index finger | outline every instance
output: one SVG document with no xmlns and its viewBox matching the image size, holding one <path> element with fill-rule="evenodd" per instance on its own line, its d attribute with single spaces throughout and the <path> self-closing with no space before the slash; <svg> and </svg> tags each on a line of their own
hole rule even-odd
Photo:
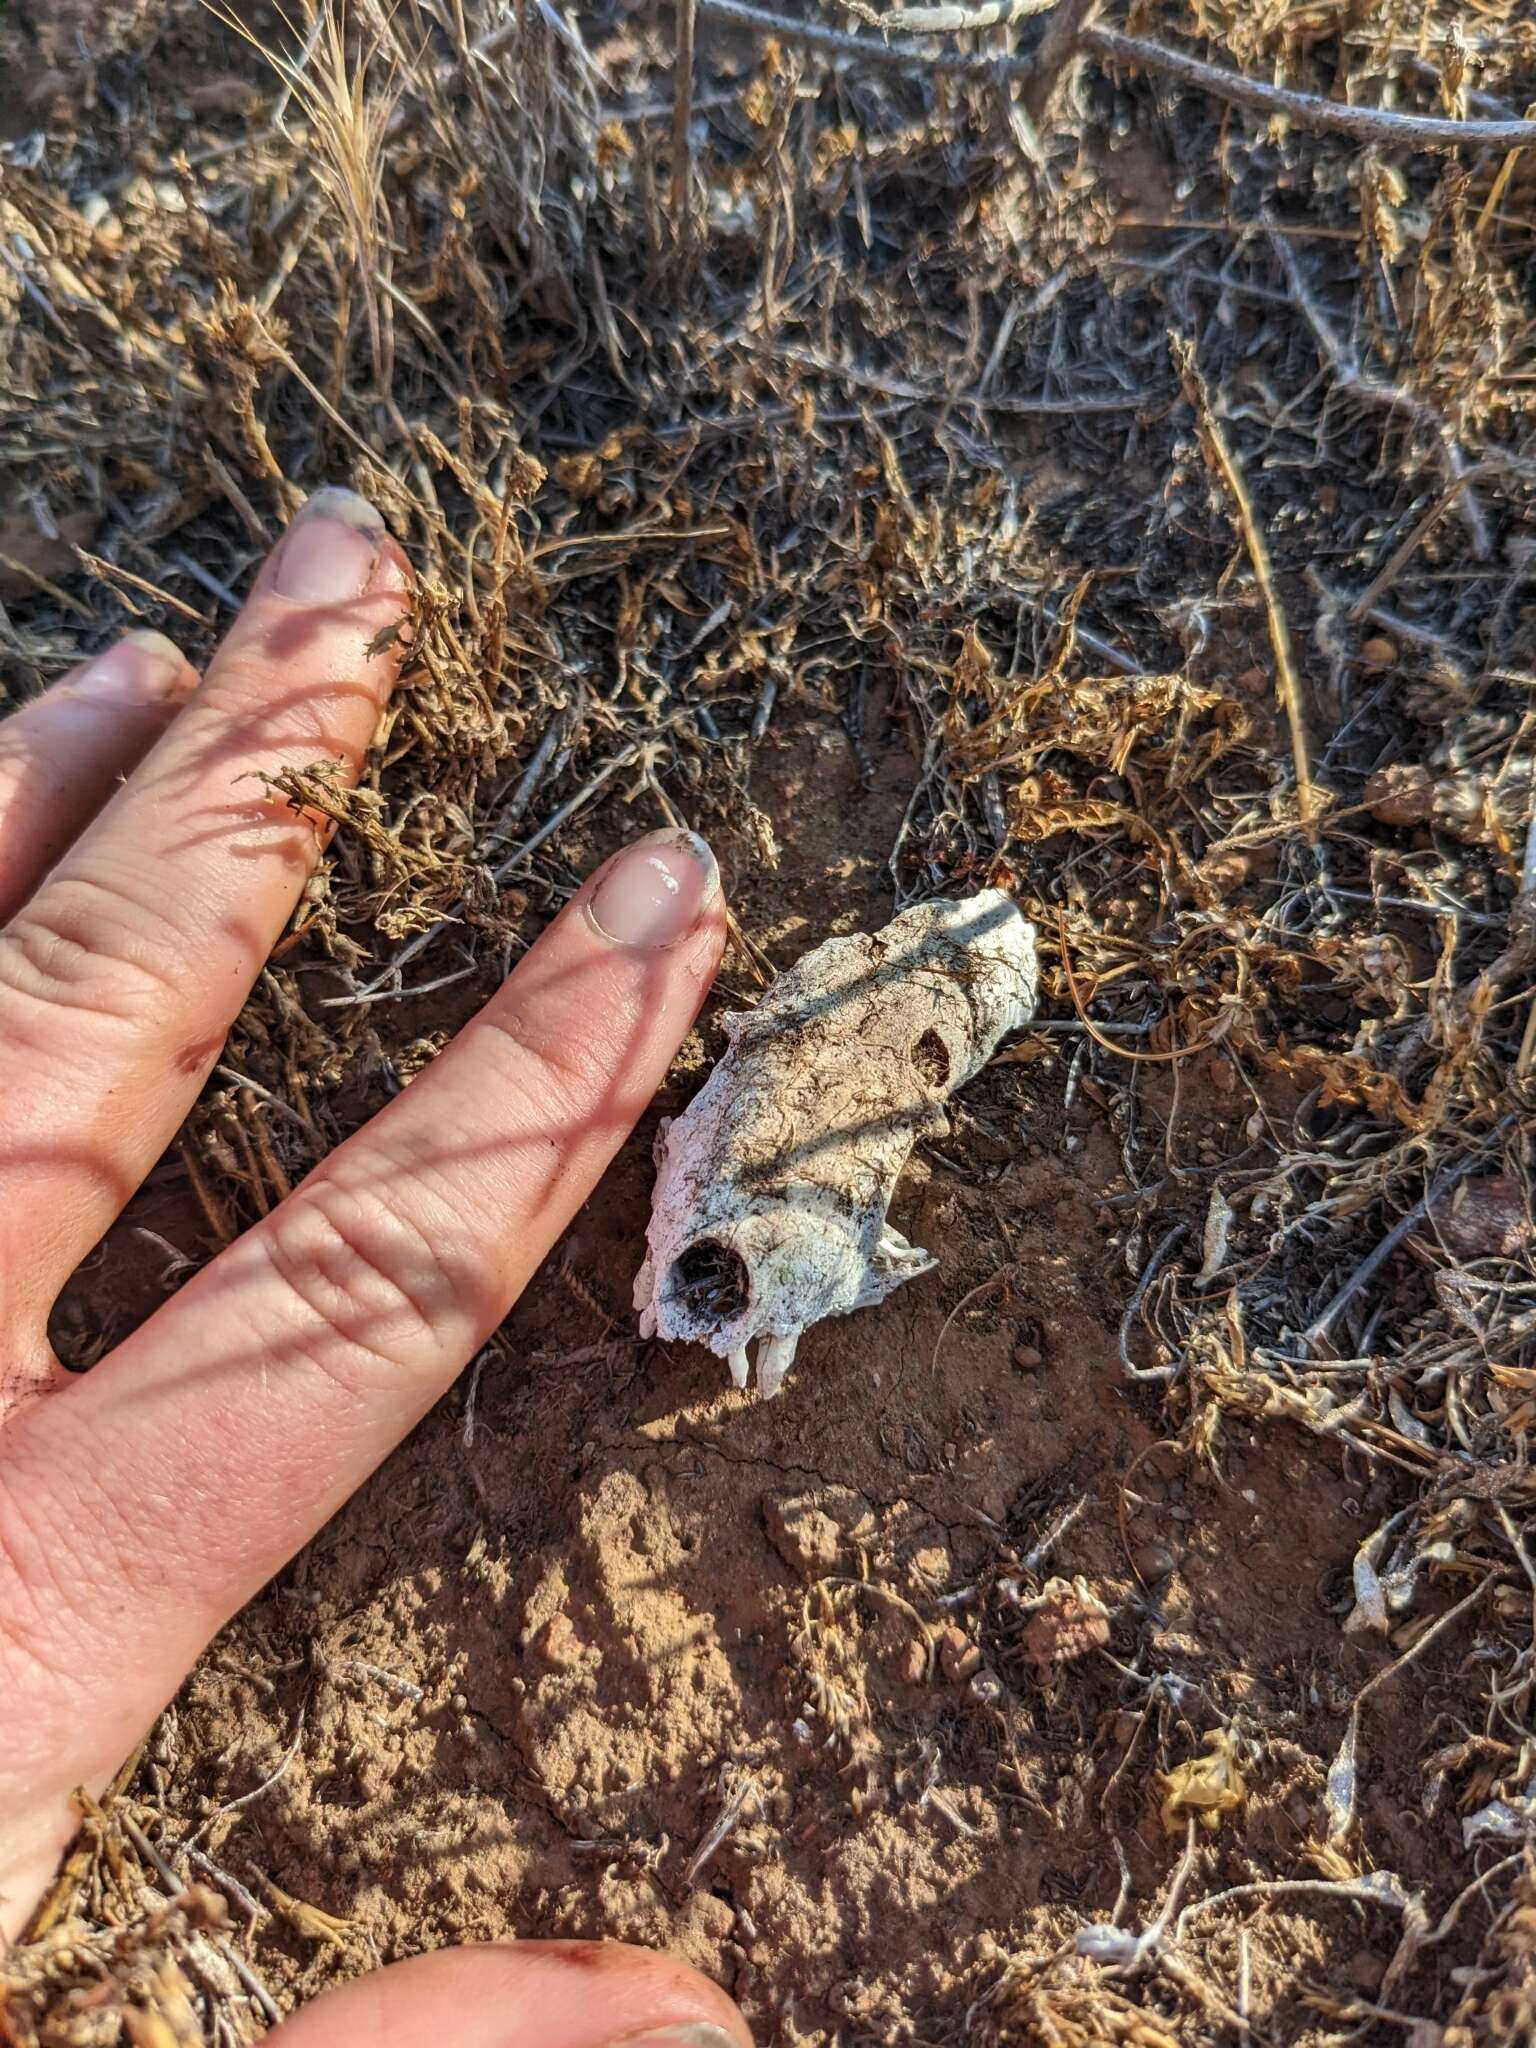
<svg viewBox="0 0 1536 2048">
<path fill-rule="evenodd" d="M 692 834 L 660 833 L 626 848 L 581 890 L 445 1055 L 90 1374 L 18 1414 L 5 1437 L 6 1483 L 0 1490 L 0 1679 L 5 1675 L 5 1620 L 32 1665 L 11 1682 L 7 1752 L 0 1760 L 0 1816 L 8 1785 L 55 1784 L 60 1811 L 73 1784 L 106 1779 L 181 1680 L 208 1639 L 324 1522 L 432 1404 L 505 1313 L 654 1094 L 710 985 L 724 944 L 724 911 L 714 859 Z M 60 1710 L 56 1674 L 74 1673 L 92 1701 L 89 1716 Z"/>
</svg>

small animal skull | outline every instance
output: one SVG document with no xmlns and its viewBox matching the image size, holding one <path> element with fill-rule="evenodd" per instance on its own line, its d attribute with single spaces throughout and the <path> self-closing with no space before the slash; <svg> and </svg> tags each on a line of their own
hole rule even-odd
<svg viewBox="0 0 1536 2048">
<path fill-rule="evenodd" d="M 945 1129 L 944 1104 L 1034 1012 L 1037 987 L 1035 931 L 1003 891 L 989 890 L 966 899 L 915 906 L 876 934 L 829 939 L 776 979 L 753 1011 L 724 1018 L 729 1049 L 685 1113 L 662 1124 L 656 1144 L 657 1177 L 645 1257 L 634 1291 L 642 1335 L 704 1343 L 729 1362 L 734 1384 L 747 1385 L 749 1343 L 757 1339 L 757 1386 L 764 1399 L 777 1394 L 804 1329 L 823 1318 L 871 1305 L 936 1262 L 887 1224 L 889 1201 L 915 1141 Z"/>
</svg>

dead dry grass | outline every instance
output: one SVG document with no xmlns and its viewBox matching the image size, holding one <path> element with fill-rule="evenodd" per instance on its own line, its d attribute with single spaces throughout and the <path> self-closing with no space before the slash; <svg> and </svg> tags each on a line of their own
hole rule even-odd
<svg viewBox="0 0 1536 2048">
<path fill-rule="evenodd" d="M 132 617 L 164 622 L 198 656 L 303 489 L 346 475 L 381 503 L 422 570 L 408 679 L 358 792 L 297 761 L 284 793 L 343 826 L 186 1135 L 182 1155 L 216 1242 L 250 1221 L 434 1048 L 409 1021 L 411 995 L 498 971 L 572 886 L 564 835 L 602 806 L 737 834 L 772 861 L 774 828 L 752 801 L 752 749 L 776 719 L 810 706 L 842 722 L 856 758 L 884 743 L 866 709 L 892 692 L 919 769 L 889 870 L 895 903 L 987 880 L 1011 885 L 1048 937 L 1053 1019 L 1077 1028 L 1071 1071 L 1117 1132 L 1130 1188 L 1125 1369 L 1164 1404 L 1165 1433 L 1218 1471 L 1232 1418 L 1316 1433 L 1359 1475 L 1398 1474 L 1391 1517 L 1361 1535 L 1343 1626 L 1383 1638 L 1392 1659 L 1352 1704 L 1328 1786 L 1329 1829 L 1284 1880 L 1364 1894 L 1397 1930 L 1377 1993 L 1317 1992 L 1318 2040 L 1502 2043 L 1530 2032 L 1535 1568 L 1529 1546 L 1536 1312 L 1528 1138 L 1536 1041 L 1536 612 L 1530 599 L 1533 181 L 1536 19 L 1518 0 L 1114 5 L 905 15 L 914 57 L 862 6 L 775 20 L 724 0 L 659 13 L 421 0 L 295 17 L 177 2 L 0 27 L 20 88 L 0 183 L 0 446 L 11 483 L 0 525 L 0 649 L 19 697 Z M 127 1788 L 89 1828 L 36 1941 L 10 1958 L 0 2037 L 17 2044 L 231 2039 L 261 2017 L 263 1995 L 226 1926 L 242 1887 L 217 1871 L 159 1863 L 152 1807 Z M 1190 1919 L 1175 1880 L 1154 1925 L 1079 1928 L 1055 1954 L 1001 1956 L 973 2038 L 1139 2047 L 1243 2037 L 1247 2019 L 1205 1961 L 1206 1930 L 1263 1897 Z M 1373 1863 L 1354 1800 L 1378 1697 L 1431 1651 L 1459 1656 L 1463 1710 L 1424 1729 L 1423 1804 L 1462 1816 L 1456 1905 L 1487 1929 L 1479 1962 L 1455 1984 L 1428 1965 L 1450 1928 Z M 1146 1090 L 1196 1073 L 1231 1105 L 1223 1155 L 1180 1164 Z"/>
</svg>

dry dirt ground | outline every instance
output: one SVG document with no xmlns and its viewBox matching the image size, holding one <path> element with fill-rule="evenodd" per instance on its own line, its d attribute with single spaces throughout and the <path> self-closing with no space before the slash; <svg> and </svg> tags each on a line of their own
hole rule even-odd
<svg viewBox="0 0 1536 2048">
<path fill-rule="evenodd" d="M 980 2020 L 1008 2024 L 1006 1957 L 1049 1957 L 1083 1922 L 1108 1920 L 1128 1873 L 1133 1924 L 1184 1852 L 1185 1818 L 1163 1825 L 1156 1761 L 1188 1762 L 1215 1725 L 1252 1744 L 1247 1805 L 1198 1851 L 1192 1897 L 1271 1876 L 1327 1831 L 1321 1791 L 1350 1696 L 1388 1656 L 1339 1632 L 1355 1542 L 1394 1495 L 1290 1428 L 1228 1432 L 1221 1483 L 1161 1441 L 1157 1399 L 1127 1385 L 1117 1336 L 1131 1290 L 1118 1141 L 1089 1094 L 1064 1107 L 1072 1038 L 1034 1036 L 957 1100 L 950 1139 L 920 1151 L 902 1183 L 895 1220 L 942 1263 L 881 1309 L 814 1329 L 778 1401 L 730 1390 L 718 1359 L 637 1340 L 627 1302 L 648 1203 L 653 1116 L 680 1109 L 724 1044 L 711 1018 L 729 999 L 731 967 L 662 1097 L 473 1377 L 422 1426 L 326 1531 L 217 1642 L 154 1735 L 146 1778 L 167 1818 L 269 1908 L 255 1954 L 284 2005 L 356 1969 L 447 1941 L 600 1934 L 671 1947 L 733 1991 L 764 2041 L 949 2039 L 990 1992 Z M 914 776 L 911 748 L 889 730 L 867 789 L 842 729 L 812 720 L 759 751 L 753 792 L 785 842 L 777 875 L 722 853 L 737 912 L 777 965 L 832 931 L 874 927 L 890 910 L 885 860 Z M 1308 1983 L 1372 1994 L 1395 1943 L 1370 1906 L 1283 1911 L 1214 1944 L 1213 1999 L 1243 2002 L 1261 2039 L 1296 2039 Z M 1434 1888 L 1455 1815 L 1426 1825 L 1400 1730 L 1457 1704 L 1453 1656 L 1416 1672 L 1374 1715 L 1365 1827 L 1406 1886 Z M 201 1220 L 190 1203 L 151 1186 L 65 1309 L 83 1330 L 110 1329 L 150 1269 L 139 1222 L 195 1257 Z M 1021 1572 L 1084 1577 L 1109 1612 L 1109 1644 L 1043 1677 L 1008 1589 Z M 1167 1130 L 1168 1156 L 1200 1182 L 1243 1104 L 1222 1058 L 1206 1065 Z M 1169 1117 L 1169 1088 L 1151 1085 L 1146 1114 Z"/>
<path fill-rule="evenodd" d="M 1000 882 L 1041 925 L 1043 1017 L 968 1089 L 902 1181 L 895 1222 L 940 1264 L 878 1309 L 812 1330 L 780 1400 L 761 1406 L 704 1353 L 639 1342 L 630 1310 L 657 1116 L 682 1106 L 721 1049 L 720 1012 L 755 986 L 739 950 L 648 1120 L 488 1352 L 377 1476 L 209 1650 L 159 1724 L 36 1939 L 2 1960 L 0 2040 L 27 2048 L 140 2048 L 169 1955 L 215 2048 L 343 1977 L 446 1942 L 565 1933 L 669 1945 L 735 1993 L 763 2043 L 975 2048 L 1477 2048 L 1536 2037 L 1530 1429 L 1536 1427 L 1533 734 L 1533 150 L 1410 136 L 1370 118 L 1511 119 L 1536 100 L 1536 22 L 1525 0 L 1103 1 L 955 43 L 888 49 L 859 8 L 746 25 L 699 0 L 691 118 L 672 129 L 679 10 L 363 0 L 287 37 L 268 6 L 236 8 L 257 47 L 190 0 L 28 5 L 0 15 L 0 434 L 0 643 L 7 702 L 21 701 L 132 620 L 171 627 L 200 661 L 304 490 L 347 480 L 382 503 L 422 577 L 409 678 L 355 800 L 297 761 L 288 794 L 339 819 L 324 871 L 230 1039 L 223 1076 L 56 1314 L 60 1354 L 83 1370 L 435 1053 L 593 862 L 669 806 L 711 835 L 743 930 L 770 968 L 921 896 Z M 1356 108 L 1365 133 L 1234 102 L 1231 74 Z M 1058 25 L 1154 39 L 1150 59 L 1053 39 Z"/>
</svg>

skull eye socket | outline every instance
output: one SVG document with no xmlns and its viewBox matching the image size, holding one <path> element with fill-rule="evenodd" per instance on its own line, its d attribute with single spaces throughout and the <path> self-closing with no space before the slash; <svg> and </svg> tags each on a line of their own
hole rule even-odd
<svg viewBox="0 0 1536 2048">
<path fill-rule="evenodd" d="M 923 1032 L 913 1045 L 910 1055 L 914 1069 L 919 1079 L 928 1090 L 936 1092 L 945 1088 L 949 1081 L 951 1069 L 949 1051 L 936 1029 L 930 1028 Z"/>
<path fill-rule="evenodd" d="M 729 1322 L 746 1310 L 750 1297 L 750 1279 L 745 1263 L 736 1252 L 716 1238 L 703 1238 L 686 1248 L 673 1263 L 668 1276 L 668 1294 L 673 1305 L 698 1320 L 719 1323 Z"/>
</svg>

